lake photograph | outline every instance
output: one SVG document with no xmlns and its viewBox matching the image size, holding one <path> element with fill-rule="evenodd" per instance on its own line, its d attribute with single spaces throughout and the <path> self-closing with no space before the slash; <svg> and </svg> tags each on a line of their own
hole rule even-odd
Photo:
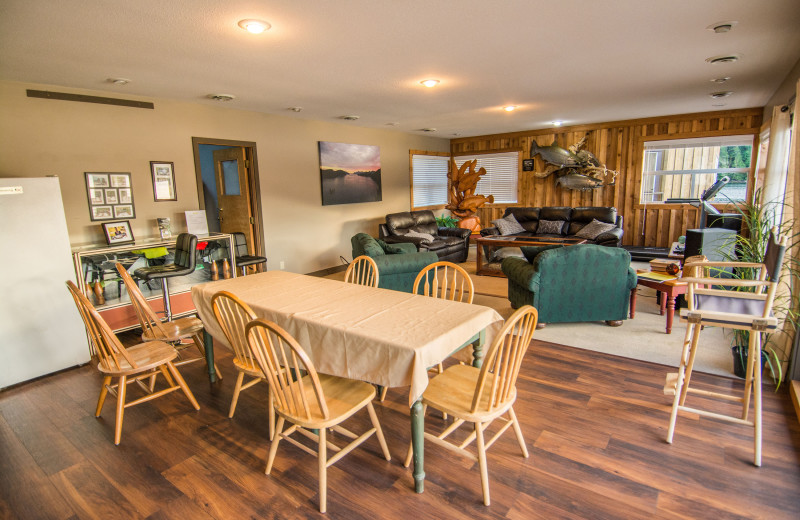
<svg viewBox="0 0 800 520">
<path fill-rule="evenodd" d="M 332 205 L 382 201 L 381 180 L 380 148 L 376 146 L 351 144 L 319 141 L 319 148 L 321 184 L 323 205 Z"/>
</svg>

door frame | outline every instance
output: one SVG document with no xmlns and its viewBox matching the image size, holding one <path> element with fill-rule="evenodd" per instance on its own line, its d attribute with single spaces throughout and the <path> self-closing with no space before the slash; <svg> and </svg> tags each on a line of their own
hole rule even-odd
<svg viewBox="0 0 800 520">
<path fill-rule="evenodd" d="M 264 251 L 263 222 L 257 154 L 255 142 L 214 138 L 192 137 L 192 143 L 199 209 L 205 210 L 205 203 L 203 195 L 203 185 L 199 151 L 199 145 L 217 145 L 239 147 L 244 148 L 250 195 L 251 212 L 254 220 L 253 230 L 254 240 L 253 246 L 254 254 L 258 256 L 265 256 Z"/>
</svg>

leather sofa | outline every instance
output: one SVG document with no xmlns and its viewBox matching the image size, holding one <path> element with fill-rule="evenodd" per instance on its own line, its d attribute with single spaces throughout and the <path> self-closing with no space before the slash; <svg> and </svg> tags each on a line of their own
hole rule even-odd
<svg viewBox="0 0 800 520">
<path fill-rule="evenodd" d="M 376 239 L 365 233 L 359 233 L 351 238 L 352 254 L 354 259 L 362 255 L 370 256 L 377 263 L 379 275 L 379 288 L 391 289 L 411 293 L 416 276 L 423 268 L 438 261 L 437 254 L 430 252 L 418 252 L 415 245 L 410 243 L 387 244 L 383 245 Z"/>
<path fill-rule="evenodd" d="M 515 233 L 507 236 L 541 237 L 572 237 L 582 229 L 594 219 L 603 223 L 614 224 L 616 227 L 599 235 L 588 243 L 617 247 L 621 246 L 623 217 L 617 214 L 616 208 L 612 207 L 508 207 L 505 211 L 503 217 L 513 214 L 515 218 L 524 229 L 524 232 Z M 555 221 L 565 221 L 560 234 L 537 233 L 538 224 L 540 220 Z M 498 227 L 489 227 L 481 230 L 481 236 L 501 235 Z"/>
<path fill-rule="evenodd" d="M 521 247 L 526 258 L 510 257 L 503 259 L 501 267 L 508 280 L 508 297 L 514 309 L 526 305 L 533 305 L 539 311 L 539 323 L 605 321 L 610 325 L 618 325 L 627 318 L 632 289 L 636 288 L 637 276 L 631 265 L 631 256 L 625 249 L 604 247 L 594 244 L 568 246 Z"/>
<path fill-rule="evenodd" d="M 395 213 L 387 215 L 385 223 L 379 226 L 379 237 L 388 244 L 407 243 L 415 244 L 418 251 L 426 251 L 436 253 L 440 261 L 449 261 L 455 263 L 461 263 L 467 260 L 471 230 L 458 228 L 439 227 L 431 210 Z M 409 232 L 430 235 L 433 239 L 415 236 L 408 236 Z"/>
</svg>

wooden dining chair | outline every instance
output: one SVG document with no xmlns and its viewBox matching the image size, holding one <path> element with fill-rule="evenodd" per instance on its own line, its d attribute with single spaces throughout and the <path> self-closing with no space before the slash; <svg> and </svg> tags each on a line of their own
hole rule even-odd
<svg viewBox="0 0 800 520">
<path fill-rule="evenodd" d="M 173 344 L 181 355 L 184 348 L 189 345 L 183 343 L 183 340 L 191 339 L 192 343 L 200 352 L 200 356 L 183 359 L 173 363 L 177 366 L 202 360 L 207 363 L 203 338 L 204 325 L 199 318 L 192 316 L 185 317 L 174 320 L 162 322 L 139 289 L 136 283 L 122 264 L 116 263 L 116 269 L 127 290 L 133 308 L 142 329 L 142 340 L 146 342 L 151 341 L 162 341 Z M 215 363 L 214 367 L 218 378 L 223 379 Z"/>
<path fill-rule="evenodd" d="M 67 286 L 77 306 L 89 335 L 91 344 L 94 348 L 92 354 L 97 360 L 97 369 L 103 374 L 104 378 L 97 405 L 95 416 L 99 417 L 108 392 L 115 394 L 117 398 L 114 441 L 116 445 L 120 444 L 124 409 L 156 398 L 180 389 L 197 411 L 200 406 L 172 361 L 179 355 L 173 346 L 162 341 L 151 341 L 124 348 L 112 330 L 84 295 L 72 281 L 67 281 Z M 126 403 L 127 385 L 135 381 L 147 395 Z M 157 391 L 152 390 L 157 373 L 163 374 L 168 384 L 167 388 Z M 150 386 L 144 385 L 141 380 L 151 380 Z M 112 384 L 113 378 L 117 378 L 117 383 Z"/>
<path fill-rule="evenodd" d="M 377 263 L 369 256 L 363 255 L 357 257 L 349 264 L 345 273 L 344 281 L 348 283 L 353 283 L 373 287 L 378 287 L 379 275 Z"/>
<path fill-rule="evenodd" d="M 507 321 L 496 337 L 486 354 L 481 369 L 467 365 L 453 365 L 432 379 L 422 397 L 423 415 L 431 407 L 453 416 L 455 420 L 439 435 L 424 432 L 424 440 L 444 447 L 479 464 L 484 504 L 490 506 L 490 499 L 486 451 L 509 427 L 513 428 L 524 458 L 529 456 L 518 420 L 513 409 L 516 396 L 516 382 L 523 358 L 528 348 L 538 321 L 538 311 L 530 306 L 522 306 Z M 472 424 L 474 430 L 463 442 L 453 443 L 446 438 L 466 422 Z M 505 422 L 488 442 L 484 438 L 485 431 L 496 418 Z M 464 449 L 477 439 L 477 455 Z M 410 445 L 404 465 L 408 467 L 412 458 L 412 449 Z"/>
<path fill-rule="evenodd" d="M 225 291 L 219 291 L 212 296 L 211 305 L 215 316 L 230 346 L 234 352 L 233 363 L 238 372 L 237 378 L 229 411 L 229 418 L 233 418 L 240 392 L 266 380 L 264 374 L 258 365 L 247 343 L 245 329 L 246 325 L 258 317 L 248 305 L 232 293 Z M 272 405 L 272 393 L 270 389 L 269 396 L 269 436 L 270 440 L 274 439 L 275 416 L 274 409 Z M 245 375 L 251 378 L 248 382 L 244 383 Z"/>
<path fill-rule="evenodd" d="M 761 387 L 762 367 L 761 362 L 762 334 L 777 331 L 778 320 L 773 314 L 773 305 L 785 253 L 788 237 L 776 237 L 774 230 L 770 233 L 763 262 L 695 261 L 684 263 L 684 272 L 692 276 L 681 280 L 688 283 L 686 299 L 688 308 L 681 312 L 681 319 L 688 323 L 678 372 L 667 375 L 664 391 L 666 395 L 674 395 L 666 442 L 672 443 L 679 411 L 754 427 L 754 466 L 761 466 L 762 415 L 761 406 Z M 690 388 L 692 370 L 699 346 L 700 333 L 703 327 L 720 327 L 748 332 L 749 340 L 744 392 L 739 396 Z M 685 402 L 689 393 L 708 398 L 713 398 L 742 403 L 741 414 L 737 417 L 686 406 Z M 715 277 L 721 270 L 738 270 L 734 278 Z M 752 421 L 748 419 L 751 393 L 753 394 L 754 408 Z"/>
<path fill-rule="evenodd" d="M 297 341 L 278 325 L 264 319 L 256 319 L 246 326 L 248 344 L 258 364 L 266 376 L 273 391 L 275 408 L 278 415 L 275 438 L 270 447 L 265 473 L 270 475 L 279 443 L 285 439 L 306 452 L 318 457 L 319 479 L 319 508 L 322 513 L 326 512 L 327 499 L 327 468 L 332 465 L 375 433 L 386 461 L 391 458 L 377 417 L 372 404 L 375 393 L 374 387 L 369 383 L 317 373 L 313 364 Z M 341 423 L 366 406 L 373 427 L 359 436 L 341 426 Z M 343 437 L 352 439 L 347 445 L 341 448 L 332 443 L 326 434 L 329 428 Z M 295 432 L 318 443 L 316 451 L 290 436 Z M 328 448 L 338 453 L 330 457 L 326 454 Z M 293 425 L 284 430 L 285 421 Z"/>
</svg>

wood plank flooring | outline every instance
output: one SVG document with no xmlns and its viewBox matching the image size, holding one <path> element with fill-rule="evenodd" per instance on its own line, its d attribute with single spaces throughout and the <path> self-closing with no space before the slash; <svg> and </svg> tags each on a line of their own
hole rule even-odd
<svg viewBox="0 0 800 520">
<path fill-rule="evenodd" d="M 787 390 L 765 385 L 763 468 L 752 466 L 752 429 L 687 414 L 680 415 L 673 445 L 664 443 L 671 399 L 661 393 L 665 374 L 672 368 L 536 341 L 527 354 L 519 379 L 516 409 L 531 456 L 522 458 L 512 432 L 508 432 L 490 449 L 488 458 L 492 506 L 482 506 L 478 466 L 429 444 L 425 456 L 425 494 L 414 494 L 411 471 L 401 466 L 410 437 L 406 389 L 390 389 L 386 402 L 376 407 L 393 459 L 384 461 L 374 437 L 328 470 L 328 517 L 352 519 L 399 518 L 507 518 L 609 518 L 800 518 L 800 431 Z M 102 377 L 89 366 L 73 369 L 0 393 L 0 518 L 17 519 L 137 518 L 160 519 L 318 518 L 317 461 L 288 443 L 281 443 L 272 476 L 263 475 L 268 445 L 265 385 L 244 391 L 233 420 L 226 418 L 235 377 L 228 352 L 217 347 L 218 364 L 227 378 L 212 387 L 198 363 L 181 368 L 202 409 L 196 413 L 179 393 L 126 410 L 121 446 L 113 446 L 114 402 L 109 398 L 99 420 L 92 417 Z M 742 387 L 740 381 L 695 373 L 693 385 L 720 390 Z M 365 411 L 348 422 L 354 432 L 367 429 L 368 417 Z M 695 401 L 724 413 L 735 406 L 694 397 Z M 428 414 L 428 432 L 442 427 L 441 417 Z"/>
</svg>

